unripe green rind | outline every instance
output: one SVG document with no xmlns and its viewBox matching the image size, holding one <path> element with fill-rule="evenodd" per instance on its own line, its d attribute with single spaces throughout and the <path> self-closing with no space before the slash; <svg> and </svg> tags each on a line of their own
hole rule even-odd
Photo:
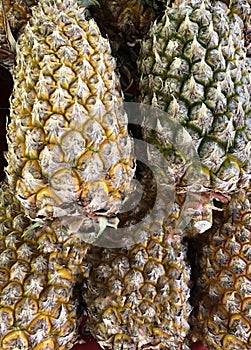
<svg viewBox="0 0 251 350">
<path fill-rule="evenodd" d="M 140 86 L 143 103 L 150 104 L 165 110 L 169 117 L 181 123 L 190 134 L 203 164 L 210 175 L 209 187 L 223 193 L 233 192 L 246 185 L 250 176 L 251 170 L 249 145 L 250 141 L 250 95 L 248 89 L 250 82 L 239 17 L 227 17 L 227 7 L 216 1 L 212 7 L 209 1 L 184 1 L 179 5 L 173 5 L 171 9 L 167 9 L 164 16 L 160 22 L 153 25 L 142 45 L 139 62 L 139 70 L 142 74 Z M 182 177 L 177 167 L 176 177 Z"/>
</svg>

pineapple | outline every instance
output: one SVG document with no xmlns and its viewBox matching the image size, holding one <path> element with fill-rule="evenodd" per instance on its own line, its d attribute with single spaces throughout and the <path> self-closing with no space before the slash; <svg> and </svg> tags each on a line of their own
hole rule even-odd
<svg viewBox="0 0 251 350">
<path fill-rule="evenodd" d="M 250 95 L 248 89 L 250 82 L 242 33 L 243 23 L 239 16 L 233 14 L 227 15 L 229 10 L 224 2 L 214 1 L 195 1 L 185 0 L 175 2 L 171 8 L 167 7 L 164 15 L 159 23 L 154 23 L 142 45 L 138 65 L 141 76 L 140 86 L 142 103 L 158 107 L 166 112 L 168 117 L 182 124 L 192 137 L 194 145 L 200 157 L 203 170 L 201 176 L 204 180 L 198 186 L 191 190 L 202 194 L 202 213 L 205 209 L 208 222 L 204 227 L 208 228 L 211 224 L 210 207 L 213 207 L 212 197 L 224 202 L 228 200 L 229 194 L 238 192 L 240 188 L 247 187 L 251 172 L 250 141 Z M 177 185 L 186 186 L 186 174 L 189 168 L 185 163 L 180 154 L 173 152 L 172 145 L 163 142 L 156 134 L 158 141 L 174 169 Z M 156 121 L 154 126 L 155 130 L 161 124 L 162 138 L 166 128 L 164 119 L 158 120 L 157 112 Z M 146 138 L 152 137 L 147 129 L 149 122 L 146 117 L 144 124 Z M 202 232 L 203 228 L 198 226 L 198 232 Z"/>
<path fill-rule="evenodd" d="M 93 267 L 87 282 L 88 292 L 84 291 L 84 297 L 88 310 L 88 328 L 96 339 L 102 348 L 107 349 L 169 349 L 175 350 L 182 349 L 182 345 L 189 329 L 188 318 L 191 310 L 188 301 L 190 291 L 188 286 L 190 275 L 190 270 L 186 258 L 186 249 L 180 241 L 180 235 L 173 235 L 166 227 L 161 227 L 157 219 L 153 224 L 146 223 L 145 230 L 151 230 L 151 237 L 147 239 L 142 239 L 141 243 L 130 249 L 93 249 L 90 254 L 97 259 L 90 260 Z M 135 230 L 135 235 L 143 232 Z"/>
<path fill-rule="evenodd" d="M 77 337 L 77 332 L 80 320 L 82 299 L 79 287 L 84 276 L 88 274 L 88 267 L 84 261 L 88 246 L 82 242 L 73 246 L 69 237 L 63 240 L 57 237 L 56 243 L 48 243 L 48 238 L 53 236 L 58 237 L 58 231 L 49 226 L 33 228 L 30 221 L 25 215 L 18 202 L 9 190 L 8 185 L 3 183 L 0 190 L 0 234 L 1 238 L 0 253 L 0 348 L 8 350 L 57 350 L 70 349 Z"/>
<path fill-rule="evenodd" d="M 190 270 L 186 257 L 186 246 L 182 241 L 182 237 L 165 224 L 165 215 L 161 220 L 162 207 L 167 204 L 161 190 L 159 201 L 157 201 L 155 215 L 144 219 L 141 225 L 132 225 L 126 229 L 127 234 L 136 237 L 138 244 L 121 248 L 107 248 L 91 247 L 87 259 L 91 267 L 89 276 L 83 296 L 87 306 L 88 316 L 88 328 L 99 343 L 103 349 L 128 349 L 132 350 L 141 349 L 185 349 L 182 345 L 189 328 L 188 319 L 191 309 L 188 301 L 190 292 L 189 286 Z M 144 198 L 144 203 L 151 201 L 154 191 L 152 187 L 148 171 L 139 165 L 136 172 L 142 171 L 142 182 L 148 189 Z"/>
<path fill-rule="evenodd" d="M 31 16 L 31 7 L 37 4 L 38 0 L 1 0 L 0 11 L 0 63 L 2 64 L 11 71 L 12 71 L 14 64 L 14 57 L 13 38 L 17 39 L 21 34 L 27 22 Z"/>
<path fill-rule="evenodd" d="M 196 283 L 192 291 L 194 308 L 193 315 L 193 335 L 199 337 L 210 350 L 225 350 L 236 349 L 247 350 L 251 348 L 251 317 L 250 313 L 251 303 L 251 284 L 250 280 L 251 258 L 251 228 L 250 224 L 251 212 L 251 193 L 250 189 L 240 194 L 233 196 L 230 203 L 223 207 L 224 211 L 224 215 L 216 215 L 212 229 L 201 237 L 199 246 L 197 238 L 195 252 L 197 253 L 196 261 L 195 279 Z"/>
<path fill-rule="evenodd" d="M 99 29 L 93 19 L 87 20 L 85 7 L 80 8 L 74 0 L 44 0 L 33 8 L 31 21 L 27 25 L 17 45 L 17 64 L 15 68 L 13 92 L 10 103 L 10 123 L 7 128 L 8 136 L 8 151 L 6 156 L 8 163 L 6 170 L 9 184 L 30 218 L 34 220 L 41 220 L 70 215 L 82 215 L 93 218 L 112 215 L 118 211 L 130 188 L 130 182 L 134 174 L 133 145 L 127 130 L 127 116 L 124 110 L 118 77 L 115 72 L 116 65 L 111 53 L 109 42 L 101 36 Z"/>
</svg>

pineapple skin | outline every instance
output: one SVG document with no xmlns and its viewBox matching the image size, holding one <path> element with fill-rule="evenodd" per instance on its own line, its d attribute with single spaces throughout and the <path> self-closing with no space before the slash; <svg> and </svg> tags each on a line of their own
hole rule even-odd
<svg viewBox="0 0 251 350">
<path fill-rule="evenodd" d="M 250 2 L 247 0 L 221 0 L 225 3 L 226 3 L 230 11 L 228 14 L 229 17 L 233 16 L 234 18 L 237 14 L 238 18 L 239 16 L 243 22 L 244 26 L 246 26 L 250 25 L 251 13 L 251 9 Z"/>
<path fill-rule="evenodd" d="M 232 18 L 234 23 L 237 20 L 239 20 L 240 25 L 242 28 L 243 35 L 244 37 L 245 49 L 247 57 L 250 58 L 251 56 L 250 39 L 251 23 L 251 6 L 250 1 L 246 0 L 225 0 L 227 1 L 223 1 L 228 5 L 229 11 L 228 15 L 231 20 Z M 248 67 L 250 73 L 250 66 L 251 64 L 249 59 L 248 62 Z"/>
<path fill-rule="evenodd" d="M 166 349 L 173 350 L 181 348 L 189 330 L 188 319 L 191 310 L 188 300 L 190 291 L 188 287 L 190 270 L 186 258 L 186 249 L 180 241 L 180 235 L 174 236 L 172 242 L 167 243 L 171 235 L 167 229 L 163 229 L 159 224 L 151 224 L 151 237 L 131 249 L 125 250 L 93 249 L 89 255 L 99 256 L 98 261 L 91 260 L 92 269 L 87 283 L 88 291 L 83 293 L 88 309 L 88 328 L 103 349 L 144 349 Z M 150 230 L 147 224 L 145 229 Z"/>
<path fill-rule="evenodd" d="M 33 8 L 32 18 L 19 41 L 17 52 L 17 63 L 14 76 L 14 88 L 10 103 L 10 123 L 8 127 L 8 145 L 6 174 L 9 182 L 30 218 L 55 217 L 75 213 L 90 215 L 96 215 L 100 210 L 102 215 L 109 215 L 117 212 L 129 189 L 131 180 L 134 174 L 134 168 L 132 140 L 127 131 L 127 117 L 123 108 L 122 99 L 118 77 L 115 72 L 116 66 L 114 58 L 112 57 L 108 40 L 102 37 L 94 20 L 86 20 L 85 8 L 80 8 L 74 0 L 53 1 L 45 0 Z"/>
<path fill-rule="evenodd" d="M 144 219 L 140 227 L 132 226 L 127 228 L 128 237 L 134 235 L 137 239 L 137 243 L 131 246 L 122 248 L 101 248 L 92 246 L 86 259 L 91 267 L 84 291 L 83 297 L 87 306 L 88 317 L 87 322 L 88 328 L 103 349 L 133 349 L 167 349 L 171 350 L 188 349 L 184 342 L 189 329 L 188 320 L 191 310 L 189 302 L 190 290 L 189 286 L 190 276 L 190 267 L 186 258 L 186 244 L 182 242 L 182 236 L 165 223 L 165 219 L 160 220 L 159 216 L 162 209 L 161 203 L 167 198 L 160 197 L 156 210 L 156 215 Z M 147 173 L 145 171 L 142 183 L 147 183 Z M 150 196 L 152 189 L 149 182 L 149 187 L 147 192 Z"/>
<path fill-rule="evenodd" d="M 213 227 L 197 242 L 196 253 L 196 264 L 195 285 L 192 291 L 192 304 L 194 307 L 191 320 L 192 328 L 192 334 L 201 340 L 211 350 L 225 350 L 236 349 L 247 350 L 251 348 L 251 319 L 250 315 L 251 299 L 250 268 L 251 270 L 251 243 L 250 245 L 251 231 L 250 221 L 251 215 L 251 191 L 250 189 L 232 197 L 231 202 L 224 206 L 224 215 L 215 215 Z"/>
<path fill-rule="evenodd" d="M 141 74 L 140 86 L 142 103 L 160 108 L 166 112 L 168 117 L 182 124 L 190 135 L 201 160 L 202 168 L 200 188 L 195 190 L 196 195 L 199 191 L 202 195 L 203 207 L 201 217 L 206 217 L 207 223 L 206 228 L 210 227 L 212 220 L 213 197 L 219 195 L 217 200 L 227 201 L 230 194 L 248 186 L 251 172 L 250 151 L 248 146 L 250 141 L 250 95 L 248 89 L 250 85 L 250 76 L 244 48 L 243 33 L 243 21 L 239 16 L 228 9 L 226 4 L 221 2 L 199 1 L 185 1 L 174 3 L 171 8 L 167 8 L 161 21 L 154 23 L 145 39 L 142 43 L 138 67 Z M 186 186 L 185 176 L 189 169 L 182 159 L 179 154 L 174 154 L 171 144 L 163 144 L 160 138 L 158 144 L 172 164 L 178 186 Z M 147 118 L 144 124 L 146 139 L 151 139 L 148 130 Z M 198 223 L 198 228 L 189 230 L 191 235 L 204 230 Z M 158 122 L 158 116 L 156 112 L 156 126 Z M 161 124 L 164 129 L 165 125 L 161 120 Z M 196 176 L 194 181 L 196 185 Z"/>
<path fill-rule="evenodd" d="M 33 350 L 59 350 L 70 349 L 77 337 L 79 324 L 81 320 L 81 307 L 82 299 L 79 287 L 84 276 L 87 276 L 88 268 L 84 261 L 88 246 L 84 244 L 74 246 L 65 240 L 57 239 L 55 245 L 51 240 L 50 249 L 47 238 L 58 234 L 49 225 L 32 229 L 30 220 L 25 215 L 18 202 L 9 190 L 8 185 L 3 183 L 0 190 L 0 234 L 1 238 L 0 255 L 0 349 Z"/>
<path fill-rule="evenodd" d="M 142 74 L 141 79 L 142 102 L 153 105 L 165 110 L 169 116 L 182 124 L 190 134 L 198 151 L 205 168 L 205 173 L 211 172 L 211 186 L 216 190 L 227 193 L 236 189 L 236 184 L 244 173 L 250 173 L 250 153 L 245 148 L 249 140 L 249 133 L 248 118 L 250 114 L 250 98 L 248 91 L 249 78 L 241 31 L 237 21 L 233 24 L 225 13 L 223 4 L 215 3 L 214 7 L 207 2 L 200 2 L 194 1 L 193 4 L 188 0 L 178 6 L 174 6 L 166 12 L 160 23 L 155 23 L 149 32 L 147 40 L 143 40 L 139 63 L 139 70 Z M 217 27 L 217 18 L 221 19 L 221 26 Z"/>
</svg>

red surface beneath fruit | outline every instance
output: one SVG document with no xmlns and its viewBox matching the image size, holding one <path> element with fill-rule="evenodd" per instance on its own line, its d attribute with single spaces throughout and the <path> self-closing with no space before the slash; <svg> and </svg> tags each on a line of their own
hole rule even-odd
<svg viewBox="0 0 251 350">
<path fill-rule="evenodd" d="M 80 328 L 79 332 L 81 337 L 85 342 L 84 344 L 79 344 L 74 346 L 72 350 L 101 350 L 101 348 L 93 338 L 91 335 L 86 332 L 84 326 L 86 318 L 84 318 L 80 327 Z M 192 343 L 191 350 L 208 350 L 201 342 L 197 342 L 193 344 Z"/>
<path fill-rule="evenodd" d="M 204 346 L 203 345 L 201 342 L 197 342 L 193 344 L 192 343 L 191 350 L 208 350 L 208 348 Z"/>
</svg>

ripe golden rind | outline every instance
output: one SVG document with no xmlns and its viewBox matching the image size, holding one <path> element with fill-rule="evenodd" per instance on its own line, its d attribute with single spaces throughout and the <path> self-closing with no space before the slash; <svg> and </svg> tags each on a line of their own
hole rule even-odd
<svg viewBox="0 0 251 350">
<path fill-rule="evenodd" d="M 57 217 L 68 212 L 60 207 L 66 204 L 71 205 L 75 203 L 79 215 L 83 214 L 92 215 L 99 211 L 107 215 L 117 213 L 129 189 L 130 182 L 134 173 L 132 149 L 132 141 L 127 132 L 127 117 L 123 108 L 118 76 L 115 72 L 116 66 L 115 61 L 111 54 L 108 40 L 102 37 L 94 20 L 86 20 L 85 8 L 79 8 L 74 0 L 62 0 L 55 4 L 50 0 L 45 0 L 34 7 L 32 19 L 26 28 L 18 44 L 17 61 L 14 78 L 14 89 L 11 101 L 11 120 L 8 130 L 7 174 L 9 182 L 29 216 L 33 219 L 40 217 Z M 113 169 L 117 166 L 123 166 L 124 171 L 119 173 L 119 180 Z M 100 184 L 106 189 L 99 194 L 99 189 L 94 187 Z"/>
<path fill-rule="evenodd" d="M 251 321 L 250 317 L 251 297 L 251 284 L 250 280 L 251 258 L 251 249 L 250 240 L 251 236 L 250 225 L 251 212 L 250 203 L 250 190 L 241 194 L 233 196 L 230 203 L 224 206 L 224 215 L 216 215 L 212 229 L 205 234 L 197 248 L 197 263 L 196 284 L 193 295 L 193 301 L 195 306 L 193 319 L 194 327 L 193 331 L 204 343 L 209 345 L 214 348 L 234 349 L 238 347 L 239 349 L 248 350 L 251 343 L 250 329 Z"/>
<path fill-rule="evenodd" d="M 167 227 L 159 216 L 160 212 L 157 207 L 156 213 L 149 220 L 145 220 L 139 228 L 133 225 L 127 228 L 127 235 L 135 238 L 138 242 L 130 247 L 113 249 L 92 247 L 87 258 L 92 267 L 87 283 L 87 290 L 83 292 L 88 309 L 88 327 L 101 346 L 108 349 L 122 349 L 126 348 L 134 350 L 144 348 L 159 349 L 159 345 L 164 348 L 180 349 L 188 331 L 188 317 L 191 311 L 190 305 L 188 300 L 190 292 L 188 285 L 190 277 L 190 270 L 186 258 L 186 247 L 181 241 L 181 236 L 172 231 L 172 227 Z M 145 178 L 143 182 L 147 179 L 148 174 L 144 173 Z M 165 200 L 162 196 L 160 202 Z M 149 187 L 149 193 L 153 190 Z"/>
<path fill-rule="evenodd" d="M 39 224 L 35 226 L 26 218 L 18 202 L 10 192 L 6 184 L 2 184 L 0 190 L 0 267 L 0 348 L 8 350 L 13 348 L 26 350 L 65 350 L 71 348 L 76 338 L 81 315 L 81 306 L 82 298 L 77 284 L 82 282 L 84 277 L 88 275 L 89 265 L 84 262 L 88 248 L 80 239 L 76 239 L 75 245 L 66 233 L 61 232 L 60 228 L 54 221 L 54 227 Z M 47 238 L 53 237 L 49 244 Z"/>
</svg>

